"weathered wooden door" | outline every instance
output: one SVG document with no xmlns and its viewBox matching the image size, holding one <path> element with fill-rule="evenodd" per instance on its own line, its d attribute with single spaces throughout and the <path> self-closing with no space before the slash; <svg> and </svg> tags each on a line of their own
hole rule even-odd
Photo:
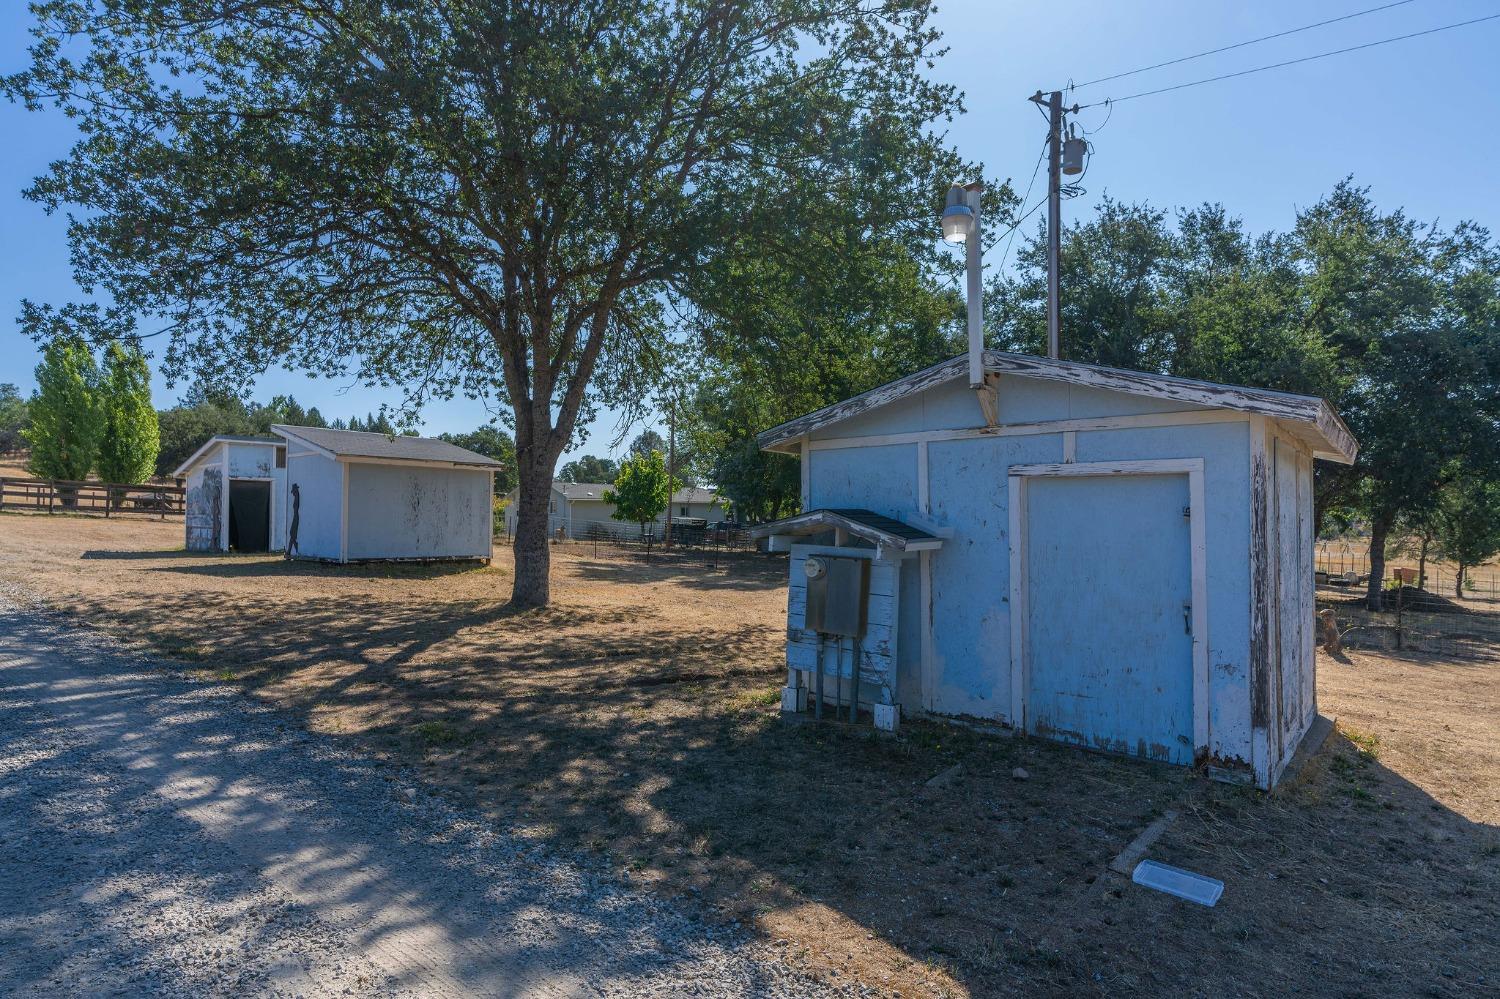
<svg viewBox="0 0 1500 999">
<path fill-rule="evenodd" d="M 1177 474 L 1036 477 L 1028 485 L 1026 603 L 1029 672 L 1026 681 L 1026 727 L 1031 732 L 1100 749 L 1179 763 L 1193 762 L 1193 646 L 1191 630 L 1192 579 L 1188 476 Z"/>
</svg>

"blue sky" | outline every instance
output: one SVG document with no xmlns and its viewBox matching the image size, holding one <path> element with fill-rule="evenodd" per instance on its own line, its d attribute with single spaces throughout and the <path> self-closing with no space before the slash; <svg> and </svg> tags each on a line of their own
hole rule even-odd
<svg viewBox="0 0 1500 999">
<path fill-rule="evenodd" d="M 1065 218 L 1086 214 L 1101 195 L 1167 207 L 1221 201 L 1254 231 L 1287 228 L 1296 214 L 1350 173 L 1386 208 L 1403 207 L 1417 218 L 1499 225 L 1500 175 L 1495 107 L 1500 91 L 1500 20 L 1121 104 L 1098 134 L 1083 197 L 1064 203 Z M 950 127 L 949 138 L 964 154 L 1024 190 L 1044 138 L 1044 122 L 1026 98 L 1037 90 L 1061 87 L 1377 6 L 1382 0 L 1236 3 L 1080 0 L 1028 3 L 939 0 L 939 20 L 950 49 L 934 73 L 965 91 L 968 112 Z M 74 297 L 63 220 L 20 198 L 20 189 L 70 146 L 74 134 L 67 119 L 0 102 L 0 381 L 32 389 L 36 351 L 14 326 L 21 297 L 60 304 Z M 1148 73 L 1080 89 L 1069 100 L 1085 103 L 1214 76 L 1500 12 L 1500 5 L 1462 0 L 1415 0 L 1385 11 Z M 331 417 L 373 411 L 399 394 L 274 370 L 256 385 L 257 398 L 287 391 Z M 29 18 L 21 3 L 8 3 L 0 14 L 0 73 L 24 66 Z M 479 402 L 459 400 L 430 406 L 422 429 L 429 433 L 468 430 L 490 418 Z M 581 451 L 606 454 L 616 429 L 616 415 L 603 413 Z M 158 379 L 154 386 L 157 405 L 168 406 L 177 396 Z M 1081 113 L 1082 125 L 1095 129 L 1105 118 L 1102 107 Z M 985 262 L 998 264 L 998 248 Z"/>
</svg>

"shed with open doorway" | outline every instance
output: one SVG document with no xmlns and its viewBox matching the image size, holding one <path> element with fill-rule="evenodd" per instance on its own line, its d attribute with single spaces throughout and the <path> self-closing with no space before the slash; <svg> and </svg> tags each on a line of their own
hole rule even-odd
<svg viewBox="0 0 1500 999">
<path fill-rule="evenodd" d="M 186 544 L 189 551 L 287 551 L 291 557 L 343 562 L 374 560 L 491 558 L 493 541 L 492 486 L 497 461 L 441 440 L 275 424 L 272 437 L 218 436 L 207 442 L 173 473 L 187 486 Z"/>
<path fill-rule="evenodd" d="M 217 435 L 206 442 L 172 473 L 185 486 L 186 547 L 190 551 L 234 551 L 257 552 L 282 550 L 285 543 L 286 522 L 284 505 L 279 502 L 285 487 L 285 444 L 280 437 Z"/>
<path fill-rule="evenodd" d="M 762 433 L 762 448 L 801 456 L 803 514 L 756 529 L 791 554 L 785 710 L 804 710 L 822 672 L 836 698 L 856 697 L 889 720 L 901 712 L 993 724 L 1088 747 L 1180 764 L 1207 763 L 1219 776 L 1272 786 L 1316 716 L 1313 563 L 1313 466 L 1317 459 L 1351 463 L 1357 444 L 1331 406 L 1317 398 L 986 350 L 983 389 L 970 389 L 968 359 L 961 356 Z M 807 588 L 827 558 L 869 559 L 867 621 L 858 637 L 821 635 L 807 627 Z"/>
</svg>

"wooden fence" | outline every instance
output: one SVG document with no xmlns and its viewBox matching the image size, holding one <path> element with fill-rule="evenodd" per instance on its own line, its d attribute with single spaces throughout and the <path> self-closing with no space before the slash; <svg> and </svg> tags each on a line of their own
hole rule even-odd
<svg viewBox="0 0 1500 999">
<path fill-rule="evenodd" d="M 0 477 L 0 509 L 35 512 L 89 514 L 109 517 L 115 515 L 147 515 L 164 519 L 170 516 L 183 516 L 185 512 L 185 490 L 180 486 L 151 484 L 132 485 L 86 481 L 78 482 Z"/>
</svg>

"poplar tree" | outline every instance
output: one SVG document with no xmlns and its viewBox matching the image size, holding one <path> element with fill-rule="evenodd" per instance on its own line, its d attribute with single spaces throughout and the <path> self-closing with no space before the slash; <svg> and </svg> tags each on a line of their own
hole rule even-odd
<svg viewBox="0 0 1500 999">
<path fill-rule="evenodd" d="M 38 387 L 28 406 L 29 425 L 23 433 L 31 448 L 29 470 L 41 478 L 80 481 L 93 469 L 103 435 L 104 423 L 98 396 L 99 375 L 93 355 L 81 337 L 62 335 L 47 342 L 43 350 L 42 360 L 35 370 Z M 77 500 L 69 491 L 63 498 L 65 505 L 72 506 Z"/>
<path fill-rule="evenodd" d="M 150 389 L 150 373 L 144 353 L 137 347 L 111 343 L 106 349 L 99 399 L 103 420 L 103 434 L 97 461 L 97 469 L 101 478 L 112 483 L 137 484 L 146 480 L 153 472 L 160 447 L 160 431 L 157 413 L 152 404 Z"/>
</svg>

